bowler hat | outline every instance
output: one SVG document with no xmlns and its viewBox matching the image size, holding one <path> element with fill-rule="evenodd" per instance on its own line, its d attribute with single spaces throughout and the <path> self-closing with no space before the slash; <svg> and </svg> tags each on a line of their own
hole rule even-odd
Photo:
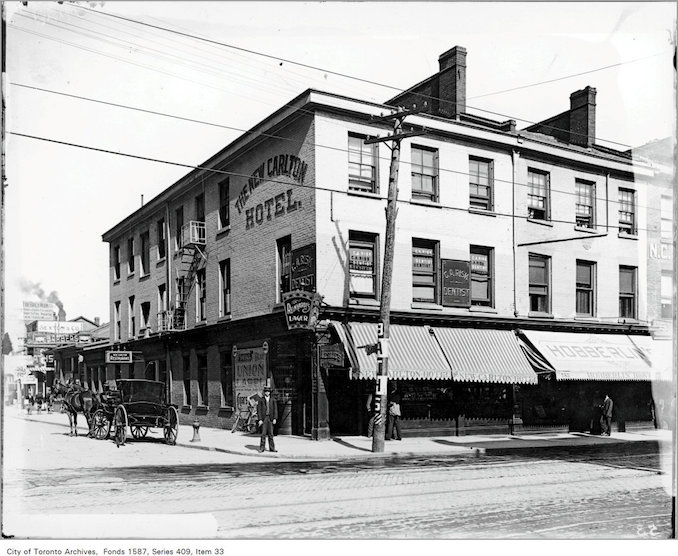
<svg viewBox="0 0 678 556">
<path fill-rule="evenodd" d="M 267 386 L 265 386 L 263 390 L 264 392 L 269 391 L 267 392 L 271 392 L 271 387 Z"/>
</svg>

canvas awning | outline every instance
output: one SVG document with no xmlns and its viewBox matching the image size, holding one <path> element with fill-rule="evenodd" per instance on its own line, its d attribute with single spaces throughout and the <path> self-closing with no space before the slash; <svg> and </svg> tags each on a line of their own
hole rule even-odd
<svg viewBox="0 0 678 556">
<path fill-rule="evenodd" d="M 609 381 L 638 380 L 652 380 L 655 373 L 652 368 L 648 353 L 626 335 L 554 332 L 542 331 L 521 331 L 528 341 L 538 352 L 536 356 L 541 357 L 553 369 L 557 380 L 605 380 Z"/>
<path fill-rule="evenodd" d="M 521 349 L 513 330 L 476 329 L 431 327 L 452 369 L 453 381 L 521 384 L 537 384 L 537 376 Z"/>
<path fill-rule="evenodd" d="M 390 343 L 389 354 L 389 378 L 399 380 L 426 379 L 451 379 L 451 370 L 438 344 L 426 326 L 390 325 L 389 330 Z M 353 376 L 362 379 L 375 379 L 377 371 L 376 345 L 378 337 L 376 323 L 353 322 L 345 324 L 333 321 L 332 325 L 344 345 L 353 369 Z"/>
<path fill-rule="evenodd" d="M 671 381 L 674 377 L 674 364 L 673 343 L 671 339 L 654 339 L 649 336 L 630 336 L 629 334 L 628 339 L 633 345 L 645 352 L 648 361 L 651 369 L 651 380 L 656 381 Z"/>
</svg>

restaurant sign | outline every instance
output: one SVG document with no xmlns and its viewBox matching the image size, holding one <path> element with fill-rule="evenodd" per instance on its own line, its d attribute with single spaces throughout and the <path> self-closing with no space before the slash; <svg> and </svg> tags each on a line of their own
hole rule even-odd
<svg viewBox="0 0 678 556">
<path fill-rule="evenodd" d="M 291 252 L 291 290 L 302 290 L 311 292 L 315 291 L 316 283 L 316 251 L 315 244 L 312 244 L 296 249 Z"/>
<path fill-rule="evenodd" d="M 129 351 L 107 351 L 105 354 L 105 362 L 108 363 L 127 363 L 125 364 L 133 363 L 133 352 Z"/>
<path fill-rule="evenodd" d="M 298 290 L 283 293 L 282 296 L 288 329 L 314 329 L 318 319 L 321 296 L 315 293 Z"/>
<path fill-rule="evenodd" d="M 470 307 L 470 265 L 468 261 L 441 259 L 442 288 L 442 306 Z"/>
</svg>

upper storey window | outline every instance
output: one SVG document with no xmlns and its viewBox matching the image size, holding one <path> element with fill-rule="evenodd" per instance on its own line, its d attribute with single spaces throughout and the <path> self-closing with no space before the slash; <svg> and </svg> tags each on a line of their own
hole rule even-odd
<svg viewBox="0 0 678 556">
<path fill-rule="evenodd" d="M 376 144 L 365 144 L 365 137 L 359 135 L 349 134 L 348 140 L 349 162 L 349 190 L 373 193 L 378 193 L 376 178 Z"/>
<path fill-rule="evenodd" d="M 576 226 L 586 228 L 595 228 L 595 184 L 591 182 L 576 180 L 575 184 L 576 202 Z"/>
<path fill-rule="evenodd" d="M 493 161 L 471 157 L 469 160 L 469 178 L 470 200 L 469 198 L 470 207 L 489 211 L 493 209 Z"/>
<path fill-rule="evenodd" d="M 550 194 L 550 178 L 549 173 L 531 169 L 528 172 L 528 217 L 532 219 L 545 220 L 550 220 L 550 204 L 549 200 Z"/>
<path fill-rule="evenodd" d="M 412 146 L 411 156 L 412 156 L 411 168 L 412 172 L 412 198 L 425 199 L 436 202 L 438 201 L 438 153 L 437 149 L 432 149 L 416 146 Z"/>
<path fill-rule="evenodd" d="M 619 188 L 619 231 L 629 234 L 636 234 L 635 204 L 635 191 L 629 189 Z"/>
</svg>

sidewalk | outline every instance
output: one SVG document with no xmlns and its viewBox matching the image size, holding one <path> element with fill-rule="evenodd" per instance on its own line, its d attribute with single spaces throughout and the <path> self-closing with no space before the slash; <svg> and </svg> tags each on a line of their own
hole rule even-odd
<svg viewBox="0 0 678 556">
<path fill-rule="evenodd" d="M 400 441 L 393 440 L 385 442 L 384 453 L 372 453 L 372 439 L 364 436 L 336 436 L 329 440 L 315 441 L 305 436 L 275 436 L 276 452 L 258 453 L 259 435 L 201 426 L 199 430 L 199 440 L 194 440 L 194 431 L 192 425 L 179 425 L 177 445 L 188 448 L 214 451 L 244 456 L 266 457 L 275 460 L 305 460 L 326 461 L 361 458 L 416 457 L 478 457 L 482 455 L 502 455 L 524 451 L 547 451 L 551 449 L 632 443 L 671 443 L 671 431 L 654 429 L 615 433 L 610 438 L 584 433 L 544 433 L 529 435 L 489 435 L 422 437 L 408 437 Z M 38 413 L 34 410 L 31 415 L 15 406 L 4 407 L 5 416 L 52 424 L 68 429 L 68 421 L 66 415 L 59 413 Z M 88 434 L 82 418 L 78 429 L 80 434 Z M 128 431 L 128 441 L 133 442 L 130 438 Z"/>
</svg>

